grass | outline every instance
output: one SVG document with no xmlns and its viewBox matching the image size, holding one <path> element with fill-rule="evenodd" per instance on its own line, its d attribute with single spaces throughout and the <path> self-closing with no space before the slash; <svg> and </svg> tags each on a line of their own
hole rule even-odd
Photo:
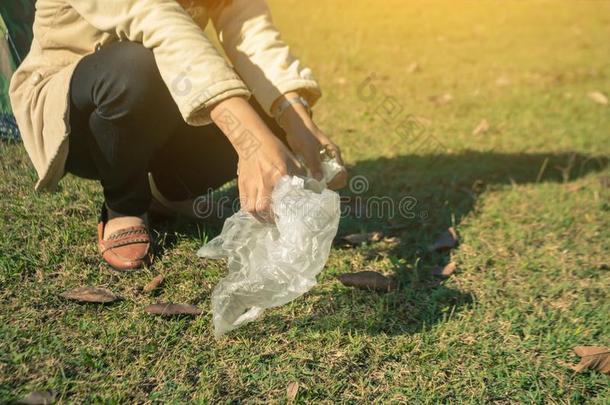
<svg viewBox="0 0 610 405">
<path fill-rule="evenodd" d="M 216 342 L 212 336 L 210 314 L 194 319 L 159 319 L 143 314 L 142 306 L 160 300 L 194 303 L 209 311 L 209 295 L 223 272 L 222 263 L 200 261 L 193 253 L 215 229 L 179 222 L 161 224 L 156 231 L 166 249 L 153 268 L 130 276 L 111 273 L 101 264 L 94 243 L 100 188 L 92 183 L 66 177 L 59 194 L 33 194 L 34 173 L 20 144 L 0 144 L 0 352 L 0 399 L 11 400 L 33 390 L 55 389 L 63 402 L 285 402 L 288 383 L 299 382 L 298 402 L 514 403 L 609 403 L 610 377 L 594 372 L 575 374 L 564 365 L 576 360 L 569 350 L 576 345 L 610 345 L 609 198 L 610 107 L 594 103 L 586 95 L 592 91 L 610 92 L 610 3 L 599 1 L 398 1 L 272 1 L 276 23 L 295 50 L 313 68 L 326 94 L 316 109 L 317 120 L 342 146 L 352 174 L 366 177 L 367 193 L 343 192 L 353 197 L 388 196 L 397 200 L 407 195 L 418 201 L 410 210 L 415 218 L 344 218 L 340 232 L 387 229 L 389 222 L 406 225 L 398 245 L 382 242 L 351 249 L 333 249 L 328 265 L 311 293 Z M 335 280 L 337 274 L 365 268 L 396 275 L 402 288 L 386 295 L 346 289 Z M 103 285 L 126 297 L 122 302 L 104 307 L 68 303 L 58 295 L 65 289 L 81 285 Z M 425 247 L 450 225 L 460 233 L 461 245 L 450 254 L 428 254 Z M 433 266 L 451 260 L 458 262 L 459 272 L 439 286 L 426 275 Z M 159 272 L 168 276 L 157 297 L 139 293 L 138 288 Z M 426 124 L 423 134 L 403 133 L 399 125 L 410 114 Z M 492 129 L 475 136 L 471 131 L 485 118 Z M 400 116 L 378 108 L 383 103 L 402 107 Z M 446 93 L 454 98 L 444 105 L 434 99 Z M 416 61 L 421 69 L 411 74 L 407 67 Z"/>
</svg>

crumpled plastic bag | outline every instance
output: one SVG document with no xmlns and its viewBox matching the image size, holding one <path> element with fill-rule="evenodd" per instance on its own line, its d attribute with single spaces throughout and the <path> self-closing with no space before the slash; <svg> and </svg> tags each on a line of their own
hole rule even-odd
<svg viewBox="0 0 610 405">
<path fill-rule="evenodd" d="M 340 216 L 340 202 L 338 193 L 326 188 L 326 184 L 343 168 L 334 159 L 329 159 L 322 163 L 324 179 L 319 182 L 312 178 L 285 176 L 278 181 L 272 194 L 272 208 L 275 224 L 261 223 L 248 212 L 240 210 L 225 221 L 221 234 L 200 248 L 196 255 L 214 259 L 227 257 L 229 274 L 221 280 L 214 290 L 211 299 L 215 336 L 219 337 L 228 332 L 259 317 L 265 309 L 284 305 L 310 290 L 316 283 L 316 277 L 323 268 L 328 258 L 333 240 L 337 233 Z"/>
</svg>

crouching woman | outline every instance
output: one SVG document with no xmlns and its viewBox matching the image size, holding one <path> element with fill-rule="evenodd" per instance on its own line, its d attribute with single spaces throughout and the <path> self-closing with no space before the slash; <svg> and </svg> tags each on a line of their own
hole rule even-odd
<svg viewBox="0 0 610 405">
<path fill-rule="evenodd" d="M 237 176 L 241 205 L 262 221 L 270 221 L 270 194 L 277 180 L 285 174 L 303 174 L 302 160 L 316 177 L 320 177 L 320 150 L 331 150 L 341 160 L 339 148 L 313 123 L 310 109 L 320 96 L 320 90 L 309 69 L 293 56 L 272 23 L 269 10 L 264 0 L 39 0 L 36 5 L 33 43 L 28 55 L 12 77 L 10 89 L 11 101 L 26 149 L 38 174 L 37 190 L 53 190 L 66 173 L 100 182 L 104 199 L 98 230 L 98 246 L 103 259 L 117 270 L 137 269 L 150 262 L 151 239 L 146 215 L 153 202 L 175 212 L 192 213 L 192 199 L 211 188 L 218 187 Z M 203 31 L 210 20 L 229 61 L 219 53 Z M 345 184 L 347 174 L 343 171 L 330 186 L 337 189 Z"/>
</svg>

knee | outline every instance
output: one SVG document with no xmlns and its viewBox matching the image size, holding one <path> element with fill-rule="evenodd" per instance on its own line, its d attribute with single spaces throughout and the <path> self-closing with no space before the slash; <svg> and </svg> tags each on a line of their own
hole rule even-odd
<svg viewBox="0 0 610 405">
<path fill-rule="evenodd" d="M 97 106 L 98 114 L 116 116 L 117 112 L 121 116 L 129 116 L 142 112 L 146 114 L 154 113 L 150 110 L 154 105 L 156 110 L 165 107 L 173 101 L 161 77 L 152 51 L 146 48 L 142 44 L 128 41 L 121 41 L 109 45 L 106 51 L 111 57 L 113 68 L 108 74 L 112 74 L 111 80 L 99 81 L 102 89 L 99 93 L 101 97 Z"/>
<path fill-rule="evenodd" d="M 152 50 L 145 48 L 141 43 L 126 41 L 121 41 L 111 45 L 115 47 L 114 53 L 115 71 L 120 74 L 125 82 L 132 90 L 149 91 L 158 87 L 162 82 L 160 74 Z"/>
</svg>

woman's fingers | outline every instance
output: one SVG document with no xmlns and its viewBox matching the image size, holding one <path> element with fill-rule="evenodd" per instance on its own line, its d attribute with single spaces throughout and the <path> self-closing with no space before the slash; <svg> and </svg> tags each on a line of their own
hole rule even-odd
<svg viewBox="0 0 610 405">
<path fill-rule="evenodd" d="M 344 163 L 342 157 L 341 151 L 339 147 L 337 145 L 331 144 L 330 148 L 334 154 L 335 157 L 337 161 L 340 165 L 344 166 Z"/>
<path fill-rule="evenodd" d="M 255 217 L 258 221 L 265 222 L 270 222 L 272 218 L 270 206 L 270 194 L 267 190 L 254 187 L 245 183 L 240 183 L 240 200 L 241 208 Z"/>
<path fill-rule="evenodd" d="M 321 163 L 320 150 L 319 144 L 317 147 L 312 145 L 304 151 L 304 157 L 307 168 L 309 168 L 312 177 L 319 181 L 323 179 L 323 175 Z"/>
<path fill-rule="evenodd" d="M 246 182 L 242 182 L 240 178 L 239 184 L 240 204 L 240 208 L 252 214 L 255 212 L 256 189 L 253 190 Z"/>
<path fill-rule="evenodd" d="M 307 172 L 305 167 L 302 162 L 297 159 L 293 157 L 290 162 L 290 163 L 287 174 L 292 175 L 302 176 L 306 176 Z"/>
<path fill-rule="evenodd" d="M 272 207 L 272 193 L 275 186 L 282 175 L 287 173 L 285 168 L 280 168 L 278 169 L 274 169 L 267 173 L 267 177 L 260 183 L 256 190 L 256 193 L 252 194 L 253 198 L 252 202 L 249 206 L 249 212 L 258 220 L 262 222 L 270 223 L 274 222 Z"/>
<path fill-rule="evenodd" d="M 328 188 L 335 190 L 343 188 L 347 183 L 348 175 L 347 170 L 343 167 L 341 171 L 328 183 Z M 340 148 L 334 144 L 330 143 L 327 147 L 330 151 L 332 155 L 342 167 L 344 165 L 343 160 L 341 154 Z"/>
<path fill-rule="evenodd" d="M 347 183 L 348 174 L 345 168 L 344 168 L 328 183 L 327 187 L 333 190 L 337 190 L 343 188 Z"/>
<path fill-rule="evenodd" d="M 273 215 L 271 207 L 271 190 L 267 188 L 259 191 L 259 193 L 257 196 L 256 208 L 255 217 L 262 222 L 273 223 Z"/>
</svg>

